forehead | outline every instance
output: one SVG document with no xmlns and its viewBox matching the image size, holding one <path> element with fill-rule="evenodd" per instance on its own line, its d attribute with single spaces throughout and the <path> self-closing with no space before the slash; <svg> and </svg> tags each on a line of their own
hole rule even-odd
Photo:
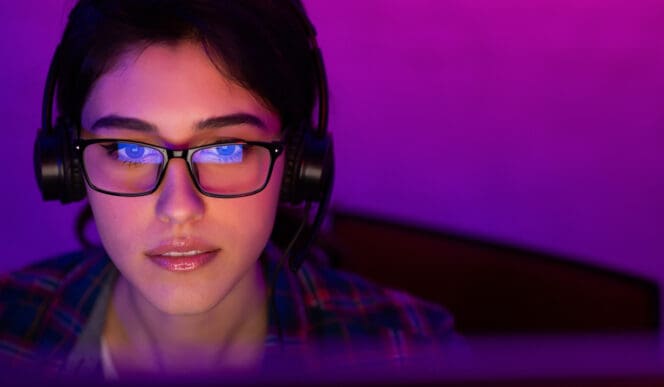
<svg viewBox="0 0 664 387">
<path fill-rule="evenodd" d="M 90 128 L 94 121 L 104 116 L 112 115 L 135 118 L 149 122 L 159 130 L 161 135 L 167 137 L 186 136 L 188 129 L 193 127 L 195 123 L 209 118 L 236 114 L 251 114 L 262 120 L 268 130 L 279 131 L 279 121 L 277 115 L 267 107 L 254 94 L 226 76 L 223 67 L 213 62 L 200 43 L 187 41 L 174 44 L 155 44 L 140 48 L 131 49 L 120 55 L 114 67 L 99 78 L 93 86 L 83 107 L 81 122 L 84 128 Z"/>
</svg>

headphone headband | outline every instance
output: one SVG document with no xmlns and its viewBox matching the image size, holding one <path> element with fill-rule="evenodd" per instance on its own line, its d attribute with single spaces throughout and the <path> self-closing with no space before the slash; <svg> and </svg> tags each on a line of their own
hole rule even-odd
<svg viewBox="0 0 664 387">
<path fill-rule="evenodd" d="M 325 68 L 321 52 L 317 40 L 317 33 L 315 28 L 307 16 L 305 8 L 300 0 L 290 0 L 289 3 L 297 16 L 309 42 L 309 47 L 313 57 L 314 68 L 316 73 L 318 97 L 318 120 L 314 128 L 318 137 L 322 138 L 326 136 L 329 110 L 328 91 L 328 86 Z"/>
<path fill-rule="evenodd" d="M 49 66 L 42 101 L 41 129 L 52 130 L 53 123 L 52 118 L 55 90 L 57 82 L 57 74 L 59 73 L 60 55 L 61 49 L 59 44 L 56 48 L 54 55 Z"/>
<path fill-rule="evenodd" d="M 282 191 L 282 201 L 297 204 L 303 201 L 319 201 L 324 191 L 331 188 L 331 173 L 318 173 L 320 178 L 316 178 L 312 171 L 322 168 L 324 172 L 332 168 L 331 141 L 327 133 L 328 113 L 328 88 L 323 59 L 316 38 L 316 31 L 307 16 L 302 3 L 298 0 L 285 1 L 294 13 L 309 43 L 316 85 L 317 101 L 313 106 L 317 111 L 317 121 L 312 127 L 311 117 L 297 127 L 302 131 L 301 135 L 294 136 L 294 144 L 290 144 L 287 154 L 288 163 L 291 167 L 286 169 Z M 41 125 L 35 145 L 34 159 L 35 175 L 44 200 L 59 200 L 63 203 L 81 200 L 85 195 L 85 191 L 80 168 L 71 171 L 70 166 L 80 166 L 80 161 L 72 161 L 72 157 L 76 157 L 71 148 L 71 141 L 78 132 L 63 121 L 68 121 L 71 125 L 75 125 L 73 116 L 68 120 L 57 117 L 61 124 L 53 126 L 53 113 L 55 96 L 62 59 L 62 42 L 57 47 L 50 64 L 43 93 Z M 312 145 L 323 152 L 303 151 L 299 148 L 318 142 L 325 144 Z M 69 133 L 57 133 L 62 129 Z"/>
</svg>

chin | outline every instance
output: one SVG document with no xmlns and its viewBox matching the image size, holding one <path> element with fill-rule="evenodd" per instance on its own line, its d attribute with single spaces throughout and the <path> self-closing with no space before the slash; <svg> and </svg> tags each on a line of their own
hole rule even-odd
<svg viewBox="0 0 664 387">
<path fill-rule="evenodd" d="M 151 304 L 160 311 L 165 314 L 172 315 L 194 315 L 203 314 L 211 310 L 220 303 L 225 298 L 226 293 L 221 294 L 214 296 L 209 292 L 201 294 L 197 292 L 189 292 L 176 289 L 175 294 L 171 294 L 168 298 L 162 295 L 158 296 L 146 297 Z"/>
<path fill-rule="evenodd" d="M 247 301 L 255 299 L 257 282 L 263 278 L 256 278 L 257 275 L 263 276 L 258 262 L 254 262 L 248 267 L 241 267 L 231 264 L 225 265 L 225 270 L 221 270 L 213 264 L 197 273 L 184 274 L 180 273 L 165 273 L 152 283 L 139 282 L 137 289 L 147 301 L 164 314 L 173 315 L 193 315 L 204 314 L 221 306 L 228 311 L 235 311 L 245 309 Z"/>
</svg>

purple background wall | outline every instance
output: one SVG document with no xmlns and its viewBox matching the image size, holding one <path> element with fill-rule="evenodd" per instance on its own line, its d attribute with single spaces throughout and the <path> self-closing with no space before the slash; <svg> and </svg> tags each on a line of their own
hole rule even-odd
<svg viewBox="0 0 664 387">
<path fill-rule="evenodd" d="M 338 171 L 333 203 L 337 206 L 570 256 L 664 281 L 662 231 L 664 223 L 664 104 L 664 3 L 659 1 L 555 0 L 478 0 L 470 1 L 402 0 L 305 1 L 317 28 L 326 60 L 332 93 L 330 126 L 335 138 Z M 73 0 L 27 0 L 0 4 L 0 85 L 0 106 L 6 140 L 0 154 L 5 175 L 1 197 L 3 256 L 0 271 L 9 270 L 44 257 L 77 248 L 71 226 L 78 207 L 40 202 L 32 170 L 32 146 L 39 121 L 40 100 L 47 66 Z"/>
</svg>

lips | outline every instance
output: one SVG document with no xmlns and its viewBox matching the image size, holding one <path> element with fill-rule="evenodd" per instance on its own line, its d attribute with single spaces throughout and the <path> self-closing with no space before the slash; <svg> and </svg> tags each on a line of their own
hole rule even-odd
<svg viewBox="0 0 664 387">
<path fill-rule="evenodd" d="M 174 272 L 185 272 L 192 271 L 204 265 L 216 257 L 221 250 L 220 248 L 197 239 L 188 237 L 182 237 L 165 240 L 156 247 L 144 253 L 152 262 L 165 269 Z"/>
</svg>

